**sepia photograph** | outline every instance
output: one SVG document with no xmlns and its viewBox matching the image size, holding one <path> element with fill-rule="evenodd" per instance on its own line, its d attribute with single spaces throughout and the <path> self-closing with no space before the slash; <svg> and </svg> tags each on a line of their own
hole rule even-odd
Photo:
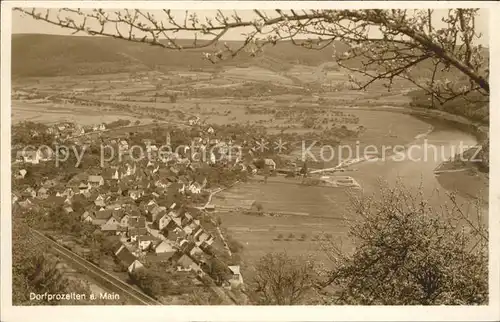
<svg viewBox="0 0 500 322">
<path fill-rule="evenodd" d="M 304 3 L 236 3 L 202 5 L 161 2 L 141 8 L 142 3 L 115 2 L 113 8 L 103 2 L 62 2 L 57 7 L 27 2 L 9 3 L 7 23 L 2 17 L 2 58 L 7 50 L 9 59 L 2 67 L 2 152 L 2 179 L 2 244 L 7 236 L 10 249 L 2 246 L 3 270 L 10 270 L 8 302 L 12 307 L 67 306 L 147 306 L 252 306 L 256 312 L 264 307 L 372 306 L 489 307 L 498 301 L 498 265 L 498 252 L 492 253 L 492 242 L 498 243 L 498 220 L 490 221 L 490 199 L 498 200 L 498 191 L 490 191 L 490 164 L 490 82 L 494 11 L 483 2 L 472 8 L 453 1 L 448 6 L 395 4 L 339 8 Z"/>
</svg>

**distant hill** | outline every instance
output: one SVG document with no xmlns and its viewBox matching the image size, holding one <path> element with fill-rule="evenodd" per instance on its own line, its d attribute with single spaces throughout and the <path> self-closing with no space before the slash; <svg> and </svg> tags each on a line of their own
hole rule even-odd
<svg viewBox="0 0 500 322">
<path fill-rule="evenodd" d="M 18 34 L 12 36 L 12 74 L 14 78 L 27 77 L 80 75 L 113 73 L 128 71 L 144 71 L 154 69 L 178 69 L 217 68 L 217 66 L 242 66 L 255 65 L 276 71 L 289 69 L 295 64 L 315 66 L 332 61 L 333 52 L 331 47 L 321 50 L 311 50 L 293 45 L 291 42 L 281 42 L 274 46 L 268 46 L 262 55 L 255 58 L 244 52 L 231 59 L 222 62 L 215 65 L 202 58 L 202 53 L 210 50 L 210 48 L 180 51 L 169 50 L 140 43 L 134 43 L 121 40 L 101 37 L 88 37 L 30 34 Z M 229 45 L 238 45 L 238 42 L 228 42 Z M 180 44 L 190 42 L 190 40 L 181 40 Z"/>
<path fill-rule="evenodd" d="M 214 64 L 202 58 L 202 53 L 213 51 L 214 47 L 191 50 L 175 51 L 140 43 L 136 43 L 105 37 L 48 35 L 40 34 L 14 34 L 12 38 L 12 78 L 54 76 L 86 75 L 155 70 L 162 71 L 176 69 L 184 70 L 188 69 L 215 69 L 225 66 L 237 66 L 241 67 L 256 66 L 278 72 L 285 71 L 296 65 L 318 66 L 328 62 L 333 62 L 333 48 L 329 46 L 322 50 L 312 50 L 295 45 L 289 41 L 278 42 L 276 46 L 265 46 L 264 53 L 252 58 L 246 51 L 240 52 L 236 57 Z M 433 63 L 429 60 L 420 64 L 413 71 L 414 76 L 428 78 L 432 73 Z M 336 41 L 335 46 L 337 51 L 341 52 L 347 50 L 347 44 Z M 449 77 L 462 76 L 455 69 L 448 73 L 440 74 L 439 77 Z M 185 39 L 177 41 L 182 45 L 192 44 L 192 40 Z M 227 41 L 228 45 L 235 47 L 242 44 L 236 41 Z M 483 53 L 488 60 L 488 49 L 483 47 Z M 349 62 L 352 65 L 361 65 L 359 60 Z"/>
</svg>

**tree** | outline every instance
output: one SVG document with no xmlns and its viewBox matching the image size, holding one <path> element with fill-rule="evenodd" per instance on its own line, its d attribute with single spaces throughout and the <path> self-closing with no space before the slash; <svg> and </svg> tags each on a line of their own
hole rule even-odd
<svg viewBox="0 0 500 322">
<path fill-rule="evenodd" d="M 231 236 L 226 234 L 227 238 L 226 239 L 228 247 L 232 253 L 238 253 L 242 251 L 244 247 L 242 243 L 235 239 Z"/>
<path fill-rule="evenodd" d="M 429 94 L 432 100 L 441 104 L 470 93 L 480 93 L 485 102 L 489 102 L 488 60 L 482 47 L 476 43 L 481 36 L 474 25 L 480 9 L 449 9 L 446 15 L 431 9 L 413 10 L 400 9 L 340 10 L 302 10 L 298 12 L 293 10 L 253 11 L 253 17 L 243 19 L 237 12 L 225 13 L 219 10 L 216 16 L 202 18 L 195 12 L 178 13 L 164 8 L 160 15 L 140 10 L 126 10 L 116 11 L 100 9 L 88 10 L 65 8 L 55 14 L 49 10 L 14 8 L 32 17 L 80 33 L 110 37 L 176 50 L 207 48 L 210 52 L 204 53 L 204 57 L 214 63 L 241 53 L 245 50 L 254 56 L 260 53 L 266 45 L 276 45 L 279 41 L 288 40 L 295 45 L 318 50 L 333 46 L 336 62 L 351 72 L 352 82 L 359 89 L 365 89 L 378 80 L 390 89 L 395 79 L 405 79 Z M 250 30 L 241 44 L 232 45 L 226 44 L 220 45 L 219 41 L 229 30 L 246 27 Z M 175 38 L 177 32 L 192 34 L 193 43 L 182 43 Z M 382 36 L 375 36 L 369 30 L 379 30 Z M 457 75 L 462 76 L 453 81 L 448 78 Z M 354 75 L 360 75 L 363 79 L 357 80 Z M 434 23 L 441 18 L 443 24 Z"/>
<path fill-rule="evenodd" d="M 265 164 L 265 160 L 263 159 L 259 159 L 255 161 L 254 164 L 257 169 L 264 169 L 266 165 Z"/>
<path fill-rule="evenodd" d="M 331 241 L 324 249 L 334 262 L 336 267 L 330 272 L 330 277 L 324 285 L 334 284 L 339 290 L 339 294 L 330 300 L 337 304 L 374 305 L 473 305 L 488 303 L 488 236 L 479 207 L 475 214 L 464 213 L 453 194 L 448 195 L 452 206 L 441 211 L 432 208 L 423 193 L 411 191 L 400 184 L 393 186 L 383 185 L 379 196 L 367 198 L 355 198 L 353 201 L 354 211 L 364 219 L 353 226 L 351 232 L 356 248 L 351 255 L 346 255 Z"/>
<path fill-rule="evenodd" d="M 156 278 L 157 276 L 149 271 L 150 270 L 142 269 L 134 272 L 130 275 L 133 282 L 139 286 L 145 293 L 153 297 L 158 298 L 162 293 L 162 285 L 158 282 Z"/>
<path fill-rule="evenodd" d="M 309 171 L 308 169 L 307 162 L 304 161 L 303 165 L 300 171 L 300 174 L 304 176 L 302 177 L 306 177 L 307 176 Z"/>
<path fill-rule="evenodd" d="M 307 293 L 313 287 L 316 277 L 313 263 L 300 258 L 294 258 L 290 257 L 285 253 L 270 253 L 261 258 L 255 267 L 256 273 L 250 285 L 250 290 L 254 297 L 257 304 L 270 305 L 291 305 L 300 304 Z"/>
<path fill-rule="evenodd" d="M 207 264 L 208 266 L 208 273 L 214 280 L 217 285 L 221 285 L 224 281 L 228 280 L 231 274 L 230 270 L 229 269 L 220 259 L 213 257 L 212 257 Z"/>
<path fill-rule="evenodd" d="M 63 303 L 55 299 L 51 301 L 45 298 L 40 301 L 36 301 L 30 300 L 30 293 L 41 294 L 47 293 L 52 294 L 76 292 L 77 293 L 87 293 L 91 290 L 86 289 L 84 285 L 67 279 L 63 275 L 55 258 L 50 257 L 47 247 L 35 238 L 24 221 L 18 217 L 13 217 L 12 246 L 12 300 L 14 305 L 55 305 Z M 75 303 L 64 301 L 64 304 L 86 304 L 84 303 Z"/>
</svg>

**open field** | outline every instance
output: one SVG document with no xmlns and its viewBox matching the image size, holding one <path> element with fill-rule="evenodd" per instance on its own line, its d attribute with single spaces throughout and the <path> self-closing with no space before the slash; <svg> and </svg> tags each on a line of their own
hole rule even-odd
<svg viewBox="0 0 500 322">
<path fill-rule="evenodd" d="M 244 254 L 245 259 L 251 262 L 272 251 L 287 251 L 293 255 L 308 254 L 319 260 L 326 260 L 320 248 L 321 241 L 314 239 L 320 235 L 327 234 L 331 235 L 330 239 L 338 242 L 340 237 L 344 242 L 344 246 L 347 251 L 350 247 L 347 239 L 348 221 L 344 220 L 344 216 L 352 220 L 352 215 L 348 213 L 349 200 L 346 189 L 304 186 L 293 183 L 266 183 L 251 182 L 240 184 L 219 194 L 212 200 L 217 207 L 224 206 L 247 208 L 254 201 L 261 204 L 265 212 L 282 211 L 286 212 L 305 213 L 303 215 L 280 217 L 265 217 L 253 215 L 246 215 L 235 212 L 222 212 L 218 214 L 221 218 L 223 224 L 237 240 L 241 241 L 245 247 Z M 291 233 L 294 237 L 288 238 Z M 281 234 L 282 238 L 276 239 Z M 305 238 L 301 240 L 303 233 Z"/>
<path fill-rule="evenodd" d="M 133 121 L 139 120 L 142 122 L 152 122 L 151 118 L 140 117 L 127 113 L 121 113 L 104 109 L 100 110 L 93 107 L 73 105 L 71 104 L 61 104 L 43 103 L 35 104 L 12 100 L 12 123 L 24 121 L 30 121 L 44 123 L 48 124 L 62 122 L 75 122 L 84 125 L 90 125 L 105 122 L 105 123 L 115 121 L 118 119 L 127 119 Z"/>
<path fill-rule="evenodd" d="M 270 182 L 266 183 L 252 182 L 246 182 L 238 185 L 228 191 L 224 191 L 216 196 L 213 202 L 217 205 L 230 205 L 234 207 L 240 207 L 239 200 L 254 200 L 263 206 L 264 211 L 288 211 L 308 213 L 314 215 L 338 217 L 342 217 L 346 205 L 348 201 L 347 195 L 345 190 L 340 188 L 318 187 L 301 185 L 293 182 L 289 184 L 285 183 L 276 183 Z M 244 206 L 244 202 L 241 206 Z"/>
<path fill-rule="evenodd" d="M 348 251 L 351 246 L 347 237 L 348 226 L 346 221 L 340 220 L 333 220 L 313 218 L 295 217 L 288 217 L 284 218 L 274 217 L 262 217 L 239 214 L 234 212 L 217 214 L 221 217 L 223 227 L 227 228 L 231 235 L 243 244 L 244 248 L 243 252 L 243 256 L 248 263 L 254 262 L 264 255 L 269 252 L 278 252 L 285 251 L 292 255 L 300 255 L 309 254 L 316 259 L 322 261 L 327 259 L 321 249 L 321 243 L 326 241 L 317 240 L 317 236 L 325 236 L 330 235 L 332 241 L 338 243 L 342 238 L 344 250 Z M 278 239 L 279 234 L 284 237 Z M 290 238 L 290 234 L 293 234 L 293 238 Z M 305 238 L 301 240 L 303 233 Z"/>
</svg>

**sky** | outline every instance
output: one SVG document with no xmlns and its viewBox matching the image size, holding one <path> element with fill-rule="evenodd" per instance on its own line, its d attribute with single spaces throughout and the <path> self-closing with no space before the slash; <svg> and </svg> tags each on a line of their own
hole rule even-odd
<svg viewBox="0 0 500 322">
<path fill-rule="evenodd" d="M 12 18 L 12 32 L 15 34 L 36 33 L 43 34 L 70 35 L 73 31 L 56 26 L 43 21 L 36 20 L 19 12 L 14 11 Z M 476 20 L 476 29 L 478 33 L 482 33 L 482 38 L 477 41 L 477 43 L 488 47 L 489 35 L 489 20 L 488 9 L 480 9 L 479 14 Z M 240 40 L 244 39 L 243 33 L 253 30 L 253 28 L 238 28 L 228 31 L 222 40 Z M 435 12 L 433 25 L 437 28 L 445 25 L 440 21 L 440 17 L 443 17 L 447 10 L 437 10 L 436 8 Z M 205 17 L 215 17 L 217 13 L 216 10 L 199 10 L 195 12 L 203 21 Z M 252 20 L 257 16 L 250 10 L 238 10 L 239 16 L 244 20 Z M 193 34 L 186 32 L 180 32 L 176 34 L 176 38 L 193 38 Z M 183 20 L 184 15 L 184 11 L 176 10 L 173 11 L 175 18 L 179 17 L 179 20 Z M 163 14 L 159 11 L 149 10 L 159 17 Z M 51 14 L 55 14 L 58 9 L 52 9 Z M 232 14 L 232 11 L 224 11 L 225 14 Z M 85 36 L 87 34 L 79 33 L 75 35 Z M 97 26 L 96 22 L 93 26 Z"/>
</svg>

